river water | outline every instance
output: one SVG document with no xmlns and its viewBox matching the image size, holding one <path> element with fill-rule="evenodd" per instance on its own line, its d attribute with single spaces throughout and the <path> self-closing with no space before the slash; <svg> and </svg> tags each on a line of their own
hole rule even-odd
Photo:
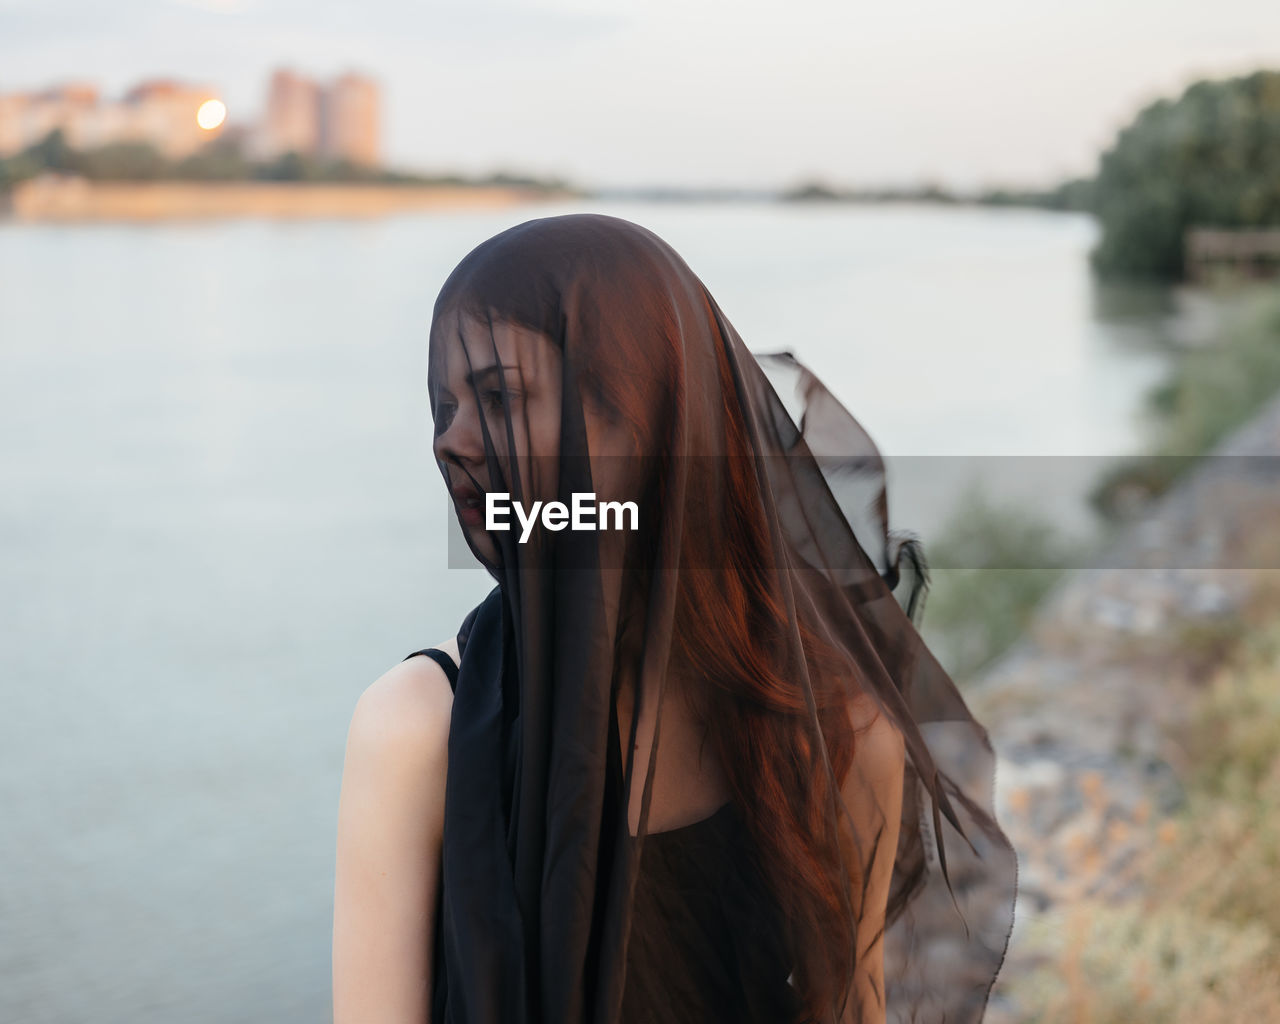
<svg viewBox="0 0 1280 1024">
<path fill-rule="evenodd" d="M 4 711 L 0 728 L 0 1020 L 19 1022 L 321 1021 L 328 1017 L 333 833 L 346 727 L 360 690 L 410 650 L 444 640 L 490 585 L 484 572 L 448 567 L 443 548 L 448 503 L 430 453 L 424 341 L 435 294 L 453 264 L 484 237 L 528 217 L 582 208 L 614 213 L 650 226 L 682 252 L 752 349 L 791 348 L 825 378 L 891 458 L 928 455 L 940 467 L 995 456 L 1093 456 L 1140 450 L 1139 398 L 1160 377 L 1193 316 L 1170 292 L 1102 292 L 1090 282 L 1085 258 L 1096 228 L 1086 217 L 937 207 L 589 204 L 417 215 L 365 222 L 229 222 L 151 226 L 0 226 L 0 600 Z M 946 519 L 947 491 L 911 508 L 900 525 L 930 530 Z M 1078 485 L 1048 511 L 1065 527 L 1085 521 Z"/>
</svg>

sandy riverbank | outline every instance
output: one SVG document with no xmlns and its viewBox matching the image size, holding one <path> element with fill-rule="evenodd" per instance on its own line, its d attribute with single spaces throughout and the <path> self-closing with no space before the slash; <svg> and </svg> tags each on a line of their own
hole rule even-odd
<svg viewBox="0 0 1280 1024">
<path fill-rule="evenodd" d="M 35 179 L 21 183 L 6 196 L 0 194 L 0 216 L 24 222 L 147 221 L 235 217 L 274 218 L 365 218 L 416 210 L 493 209 L 566 197 L 560 193 L 501 186 L 438 186 L 241 182 L 219 183 L 208 182 L 114 183 L 92 182 L 81 179 Z"/>
</svg>

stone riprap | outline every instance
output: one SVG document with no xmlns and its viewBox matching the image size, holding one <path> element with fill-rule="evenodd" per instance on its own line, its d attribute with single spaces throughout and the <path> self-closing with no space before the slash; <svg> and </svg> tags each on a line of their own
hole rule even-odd
<svg viewBox="0 0 1280 1024">
<path fill-rule="evenodd" d="M 1162 818 L 1180 807 L 1181 751 L 1174 738 L 1212 670 L 1215 639 L 1240 636 L 1242 609 L 1261 585 L 1274 585 L 1280 574 L 1280 406 L 1279 397 L 1190 470 L 1141 520 L 1120 531 L 1092 566 L 1069 572 L 1041 605 L 1023 639 L 964 690 L 975 716 L 988 728 L 997 754 L 996 806 L 999 818 L 1018 851 L 1020 888 L 1013 940 L 986 1019 L 997 1024 L 1021 1020 L 1009 984 L 1034 964 L 1034 954 L 1018 943 L 1034 917 L 1088 896 L 1120 901 L 1141 890 L 1141 850 L 1162 836 Z"/>
</svg>

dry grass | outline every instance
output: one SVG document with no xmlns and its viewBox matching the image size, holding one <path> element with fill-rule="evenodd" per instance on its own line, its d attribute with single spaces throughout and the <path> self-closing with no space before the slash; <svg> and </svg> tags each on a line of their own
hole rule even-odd
<svg viewBox="0 0 1280 1024">
<path fill-rule="evenodd" d="M 1073 851 L 1083 880 L 1104 846 L 1133 842 L 1135 851 L 1123 874 L 1139 883 L 1136 896 L 1118 900 L 1122 879 L 1081 886 L 1078 898 L 1065 901 L 1031 926 L 1024 942 L 1041 957 L 1042 967 L 1012 984 L 1012 991 L 1029 1020 L 1045 1024 L 1215 1024 L 1231 1021 L 1280 1022 L 1280 751 L 1280 617 L 1275 614 L 1268 587 L 1248 616 L 1251 624 L 1203 694 L 1196 713 L 1178 736 L 1187 754 L 1186 805 L 1173 817 L 1157 818 L 1143 805 L 1129 822 L 1099 819 L 1095 834 L 1082 836 Z M 1080 778 L 1085 798 L 1102 804 L 1101 779 Z"/>
</svg>

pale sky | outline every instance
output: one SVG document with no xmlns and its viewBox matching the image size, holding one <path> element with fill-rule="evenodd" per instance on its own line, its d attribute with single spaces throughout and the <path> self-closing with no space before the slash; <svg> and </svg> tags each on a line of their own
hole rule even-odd
<svg viewBox="0 0 1280 1024">
<path fill-rule="evenodd" d="M 364 0 L 360 4 L 302 0 L 0 0 L 0 91 L 35 89 L 62 80 L 95 80 L 112 96 L 147 76 L 177 77 L 219 89 L 234 119 L 254 120 L 262 109 L 268 73 L 279 64 L 324 78 L 351 68 L 377 76 L 384 89 L 384 152 L 393 166 L 483 174 L 498 169 L 560 175 L 587 186 L 665 185 L 775 187 L 815 178 L 851 185 L 940 183 L 961 188 L 996 184 L 1037 185 L 1092 170 L 1098 153 L 1142 105 L 1198 79 L 1280 67 L 1280 0 L 776 0 Z"/>
</svg>

